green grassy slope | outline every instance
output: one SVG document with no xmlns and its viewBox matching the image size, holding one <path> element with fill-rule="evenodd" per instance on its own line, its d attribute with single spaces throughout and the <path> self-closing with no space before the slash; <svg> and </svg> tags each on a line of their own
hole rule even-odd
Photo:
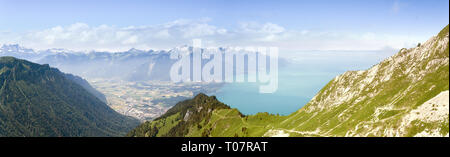
<svg viewBox="0 0 450 157">
<path fill-rule="evenodd" d="M 150 122 L 146 122 L 140 125 L 128 133 L 127 136 L 153 137 L 158 136 L 184 136 L 190 132 L 192 128 L 201 127 L 201 124 L 208 123 L 212 116 L 212 112 L 217 110 L 224 109 L 230 109 L 228 106 L 220 102 L 213 96 L 209 97 L 204 94 L 199 94 L 192 99 L 183 101 L 178 103 L 164 114 L 160 117 Z"/>
<path fill-rule="evenodd" d="M 253 115 L 243 116 L 238 110 L 225 107 L 217 108 L 211 111 L 193 115 L 203 118 L 193 120 L 185 117 L 186 110 L 174 110 L 154 121 L 144 123 L 127 135 L 130 136 L 225 136 L 229 137 L 238 136 L 414 136 L 418 135 L 429 136 L 448 136 L 449 130 L 448 98 L 449 78 L 449 26 L 447 25 L 439 34 L 417 47 L 409 49 L 402 49 L 399 53 L 364 71 L 350 71 L 338 76 L 332 80 L 304 107 L 288 116 L 278 116 L 265 113 L 260 113 Z M 195 106 L 196 97 L 187 106 Z M 184 125 L 180 131 L 179 126 L 184 123 L 189 123 L 189 125 Z M 444 97 L 444 101 L 430 101 L 430 99 L 441 100 Z M 443 91 L 447 91 L 447 95 L 442 96 Z M 221 103 L 216 100 L 211 99 L 216 103 Z M 178 104 L 178 109 L 183 104 Z"/>
</svg>

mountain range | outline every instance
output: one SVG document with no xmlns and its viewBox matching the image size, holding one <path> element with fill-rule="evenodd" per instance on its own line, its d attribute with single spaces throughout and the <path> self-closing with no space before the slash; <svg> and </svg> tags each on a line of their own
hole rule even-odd
<svg viewBox="0 0 450 157">
<path fill-rule="evenodd" d="M 326 85 L 303 107 L 287 116 L 282 116 L 265 113 L 260 113 L 253 115 L 244 115 L 237 110 L 231 108 L 217 100 L 214 96 L 198 95 L 192 99 L 181 102 L 176 105 L 159 118 L 143 123 L 128 133 L 127 136 L 138 137 L 183 136 L 197 136 L 210 137 L 225 136 L 229 137 L 238 136 L 269 136 L 273 137 L 282 136 L 413 136 L 449 136 L 449 25 L 421 45 L 408 49 L 402 49 L 396 54 L 366 70 L 346 72 L 336 77 Z"/>
<path fill-rule="evenodd" d="M 64 72 L 73 74 L 90 79 L 111 79 L 129 81 L 170 81 L 170 76 L 169 72 L 171 67 L 178 60 L 170 59 L 170 53 L 183 49 L 188 49 L 192 51 L 193 47 L 184 45 L 165 51 L 167 50 L 141 50 L 133 48 L 127 51 L 119 52 L 96 51 L 80 52 L 57 48 L 44 50 L 35 50 L 23 47 L 17 44 L 5 44 L 0 47 L 0 56 L 11 56 L 41 64 L 49 64 L 50 66 L 55 67 Z M 289 64 L 287 60 L 280 58 L 278 64 L 281 66 Z M 211 59 L 202 59 L 202 66 L 206 64 Z M 228 48 L 217 48 L 222 51 Z M 226 63 L 223 60 L 223 64 L 234 64 L 232 63 Z M 245 64 L 247 64 L 247 60 L 245 60 Z"/>
<path fill-rule="evenodd" d="M 167 81 L 170 80 L 168 71 L 175 60 L 170 60 L 168 51 L 155 51 L 151 50 L 147 51 L 132 49 L 122 52 L 101 52 L 97 51 L 83 52 L 78 52 L 62 49 L 52 49 L 36 51 L 32 49 L 25 48 L 17 44 L 12 44 L 10 45 L 4 45 L 0 47 L 0 56 L 10 56 L 31 61 L 42 64 L 48 64 L 65 72 L 81 76 L 85 78 L 93 78 L 116 79 L 130 81 L 136 81 L 159 80 Z"/>
<path fill-rule="evenodd" d="M 119 78 L 133 81 L 146 80 L 168 80 L 160 72 L 166 72 L 173 62 L 169 58 L 169 52 L 161 51 L 144 51 L 133 49 L 119 53 L 100 52 L 79 53 L 61 49 L 54 49 L 42 51 L 36 51 L 15 45 L 3 45 L 0 49 L 0 56 L 8 55 L 12 57 L 0 57 L 0 136 L 117 136 L 148 137 L 171 136 L 203 136 L 208 137 L 227 136 L 231 137 L 242 136 L 388 136 L 449 136 L 449 25 L 421 45 L 408 49 L 402 49 L 396 54 L 366 70 L 346 72 L 334 78 L 326 85 L 303 107 L 289 115 L 283 116 L 266 113 L 260 113 L 253 115 L 244 115 L 237 109 L 231 108 L 214 97 L 200 94 L 189 100 L 179 102 L 160 117 L 139 125 L 137 120 L 117 113 L 105 104 L 105 96 L 91 87 L 87 81 L 78 76 L 61 72 L 53 66 L 90 77 Z M 30 60 L 41 64 L 34 63 L 14 57 Z"/>
</svg>

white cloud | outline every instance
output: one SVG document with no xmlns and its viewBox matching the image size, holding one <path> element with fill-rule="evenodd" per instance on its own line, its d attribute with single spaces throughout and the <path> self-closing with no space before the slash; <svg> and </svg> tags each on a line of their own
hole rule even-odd
<svg viewBox="0 0 450 157">
<path fill-rule="evenodd" d="M 276 24 L 270 23 L 261 24 L 254 22 L 251 22 L 247 23 L 241 23 L 241 27 L 243 32 L 252 33 L 270 34 L 273 34 L 282 33 L 286 30 L 284 28 Z"/>
<path fill-rule="evenodd" d="M 93 26 L 83 23 L 77 23 L 66 26 L 57 26 L 42 30 L 11 34 L 7 36 L 0 37 L 0 42 L 5 43 L 18 43 L 30 47 L 39 49 L 58 48 L 64 48 L 76 50 L 100 50 L 119 51 L 133 48 L 149 49 L 147 48 L 165 49 L 183 44 L 190 43 L 191 38 L 206 38 L 210 36 L 222 35 L 226 35 L 227 31 L 225 28 L 221 28 L 208 24 L 208 20 L 203 19 L 199 20 L 178 20 L 160 25 L 119 27 L 108 25 Z"/>
<path fill-rule="evenodd" d="M 389 47 L 398 49 L 404 47 L 408 47 L 413 46 L 427 38 L 408 36 L 379 34 L 371 32 L 362 33 L 327 31 L 299 30 L 287 29 L 279 25 L 272 23 L 259 23 L 255 22 L 241 23 L 237 28 L 224 28 L 210 24 L 211 19 L 188 20 L 183 19 L 157 25 L 133 26 L 119 27 L 111 25 L 90 26 L 84 23 L 77 23 L 66 26 L 57 26 L 42 30 L 32 31 L 21 33 L 1 33 L 0 39 L 0 43 L 17 43 L 27 47 L 39 49 L 58 48 L 63 48 L 75 50 L 97 50 L 120 51 L 132 48 L 145 49 L 169 49 L 179 45 L 191 44 L 191 40 L 195 38 L 203 39 L 204 46 L 276 46 L 283 50 L 377 50 Z"/>
<path fill-rule="evenodd" d="M 396 0 L 395 2 L 394 0 L 394 2 L 391 9 L 394 13 L 396 13 L 400 11 L 400 2 Z"/>
</svg>

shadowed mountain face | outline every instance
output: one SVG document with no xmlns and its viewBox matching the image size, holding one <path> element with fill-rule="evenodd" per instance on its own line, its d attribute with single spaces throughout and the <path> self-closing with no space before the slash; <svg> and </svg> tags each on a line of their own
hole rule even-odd
<svg viewBox="0 0 450 157">
<path fill-rule="evenodd" d="M 11 57 L 0 57 L 0 136 L 121 136 L 138 124 L 138 120 L 118 114 L 99 99 L 100 95 L 95 96 L 82 85 L 79 84 L 82 79 L 78 77 L 78 82 L 73 81 L 74 76 L 63 74 L 58 69 L 52 68 L 47 65 L 41 65 L 18 59 Z"/>
<path fill-rule="evenodd" d="M 440 33 L 414 48 L 401 50 L 396 54 L 367 70 L 359 71 L 349 71 L 334 78 L 307 104 L 299 110 L 287 116 L 270 115 L 266 113 L 244 116 L 236 109 L 230 109 L 226 106 L 222 107 L 204 109 L 204 104 L 222 104 L 212 97 L 208 97 L 204 95 L 200 95 L 191 100 L 178 104 L 161 117 L 151 122 L 143 123 L 128 134 L 128 136 L 144 136 L 148 137 L 157 136 L 445 136 L 449 137 L 449 26 L 447 25 Z M 197 117 L 206 117 L 201 120 Z"/>
<path fill-rule="evenodd" d="M 84 88 L 89 92 L 95 96 L 100 100 L 105 103 L 107 103 L 106 96 L 100 92 L 98 91 L 90 85 L 87 81 L 82 78 L 81 77 L 66 73 L 67 74 L 64 74 L 66 78 L 78 84 Z"/>
</svg>

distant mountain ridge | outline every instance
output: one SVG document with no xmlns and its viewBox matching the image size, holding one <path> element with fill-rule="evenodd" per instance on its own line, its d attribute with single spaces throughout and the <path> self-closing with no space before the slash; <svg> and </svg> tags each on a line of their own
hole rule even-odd
<svg viewBox="0 0 450 157">
<path fill-rule="evenodd" d="M 176 61 L 170 60 L 168 52 L 163 50 L 159 51 L 151 50 L 147 51 L 135 49 L 133 48 L 127 51 L 119 52 L 89 51 L 91 52 L 79 52 L 63 49 L 52 49 L 36 51 L 32 49 L 25 48 L 17 44 L 5 44 L 0 47 L 0 56 L 12 56 L 17 58 L 24 59 L 43 64 L 48 64 L 65 72 L 74 74 L 89 78 L 113 78 L 131 81 L 162 80 L 166 81 L 170 80 L 168 71 L 171 65 Z M 164 70 L 164 74 L 160 72 Z"/>
<path fill-rule="evenodd" d="M 138 120 L 121 115 L 110 108 L 99 98 L 91 93 L 95 91 L 87 91 L 88 84 L 82 85 L 83 80 L 75 76 L 62 73 L 58 69 L 52 68 L 48 65 L 41 65 L 12 57 L 0 57 L 0 136 L 121 136 L 139 123 Z"/>
<path fill-rule="evenodd" d="M 177 107 L 154 121 L 144 123 L 129 132 L 127 136 L 138 137 L 171 136 L 225 136 L 229 137 L 238 136 L 365 136 L 449 136 L 449 25 L 424 43 L 414 48 L 404 49 L 367 70 L 357 71 L 349 71 L 334 78 L 307 104 L 302 108 L 287 116 L 282 116 L 265 113 L 259 113 L 255 115 L 243 115 L 236 109 L 230 109 L 226 107 L 204 110 L 202 106 L 209 104 L 222 104 L 213 97 L 201 95 L 189 101 L 185 101 L 176 105 Z M 206 117 L 199 120 L 198 117 Z M 183 105 L 188 106 L 183 109 Z"/>
<path fill-rule="evenodd" d="M 129 81 L 170 81 L 170 76 L 169 72 L 171 67 L 178 60 L 170 59 L 170 55 L 171 53 L 181 49 L 187 49 L 192 50 L 192 46 L 185 46 L 176 47 L 167 51 L 163 50 L 158 51 L 152 50 L 145 51 L 133 48 L 127 51 L 119 52 L 96 51 L 84 52 L 79 52 L 63 49 L 52 49 L 36 51 L 32 49 L 25 48 L 17 44 L 11 44 L 9 45 L 4 45 L 0 47 L 0 56 L 12 56 L 18 58 L 23 59 L 42 64 L 48 64 L 59 69 L 64 72 L 74 74 L 88 79 L 92 78 L 113 79 Z M 285 59 L 279 58 L 278 65 L 282 66 L 288 63 Z M 202 59 L 202 65 L 206 64 L 210 59 Z M 228 48 L 218 48 L 224 50 Z M 232 63 L 223 63 L 226 64 L 234 64 Z"/>
</svg>

